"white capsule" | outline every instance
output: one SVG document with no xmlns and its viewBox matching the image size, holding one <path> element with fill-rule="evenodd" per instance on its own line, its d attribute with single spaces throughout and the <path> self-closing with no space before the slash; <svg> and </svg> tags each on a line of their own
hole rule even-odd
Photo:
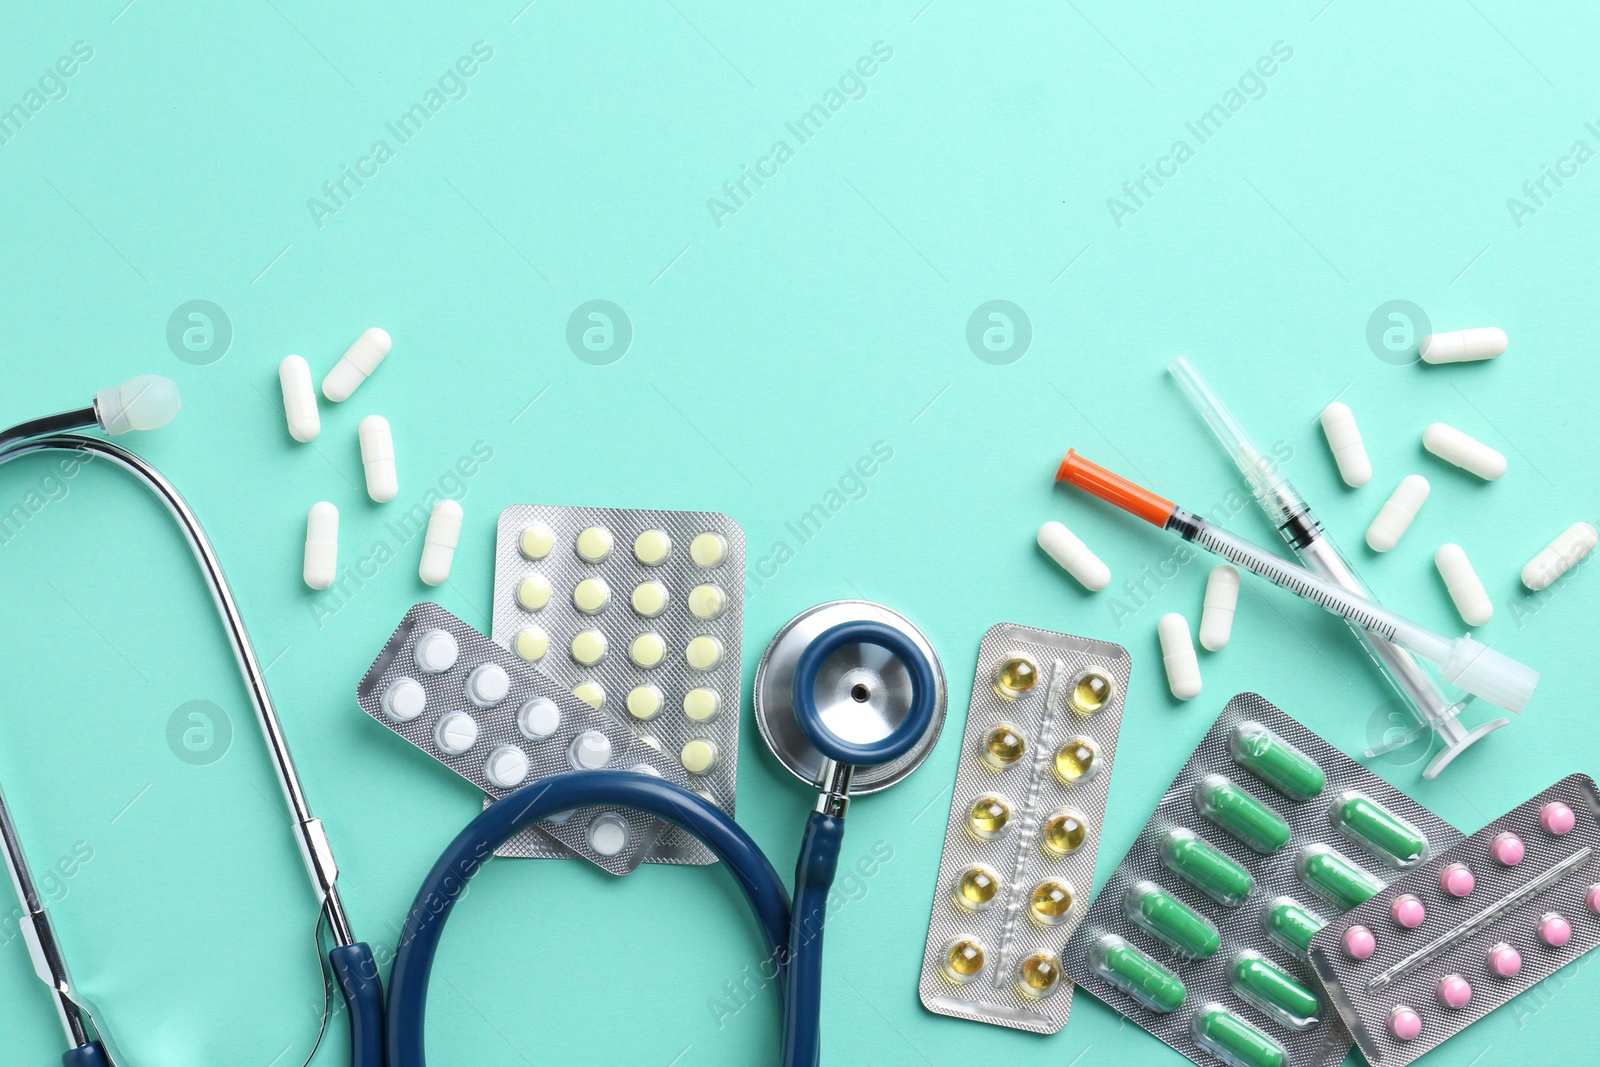
<svg viewBox="0 0 1600 1067">
<path fill-rule="evenodd" d="M 325 398 L 336 403 L 344 401 L 363 383 L 391 351 L 391 337 L 381 328 L 373 327 L 362 333 L 323 380 L 321 388 Z"/>
<path fill-rule="evenodd" d="M 1193 646 L 1189 625 L 1185 617 L 1177 613 L 1167 613 L 1158 622 L 1158 634 L 1164 665 L 1172 695 L 1179 700 L 1190 700 L 1201 692 L 1202 682 L 1198 660 Z"/>
<path fill-rule="evenodd" d="M 320 432 L 320 417 L 309 366 L 304 358 L 298 355 L 288 355 L 280 362 L 279 375 L 288 430 L 295 440 L 303 443 L 314 440 Z"/>
<path fill-rule="evenodd" d="M 1507 335 L 1501 328 L 1485 327 L 1442 333 L 1431 334 L 1423 338 L 1419 346 L 1419 353 L 1422 360 L 1431 364 L 1484 360 L 1499 356 L 1506 350 L 1508 343 Z"/>
<path fill-rule="evenodd" d="M 1088 590 L 1096 591 L 1106 588 L 1111 578 L 1109 568 L 1074 534 L 1060 522 L 1048 521 L 1038 529 L 1037 543 L 1048 555 Z"/>
<path fill-rule="evenodd" d="M 1225 647 L 1230 639 L 1240 586 L 1240 573 L 1231 565 L 1223 564 L 1213 568 L 1208 577 L 1203 604 L 1203 610 L 1199 633 L 1199 642 L 1206 650 L 1215 652 Z"/>
<path fill-rule="evenodd" d="M 357 430 L 368 495 L 374 502 L 383 503 L 392 501 L 398 493 L 398 486 L 394 447 L 390 424 L 383 416 L 371 415 L 362 420 Z"/>
<path fill-rule="evenodd" d="M 1366 540 L 1371 550 L 1385 552 L 1394 548 L 1411 524 L 1428 496 L 1431 486 L 1425 477 L 1413 474 L 1405 477 L 1384 504 L 1367 530 Z"/>
<path fill-rule="evenodd" d="M 446 498 L 435 505 L 430 516 L 419 568 L 419 576 L 426 585 L 435 586 L 442 584 L 449 576 L 463 521 L 463 511 L 459 503 Z"/>
<path fill-rule="evenodd" d="M 1593 525 L 1586 522 L 1578 522 L 1566 529 L 1524 566 L 1521 573 L 1521 581 L 1530 591 L 1539 591 L 1547 588 L 1592 551 L 1600 541 L 1600 534 Z"/>
<path fill-rule="evenodd" d="M 1470 626 L 1479 626 L 1489 621 L 1493 613 L 1492 602 L 1463 549 L 1458 544 L 1446 543 L 1435 552 L 1435 563 L 1448 592 L 1462 620 Z"/>
<path fill-rule="evenodd" d="M 1435 422 L 1426 428 L 1423 435 L 1423 445 L 1425 449 L 1443 460 L 1489 481 L 1497 480 L 1507 470 L 1507 460 L 1503 454 L 1449 425 Z"/>
<path fill-rule="evenodd" d="M 1320 421 L 1342 479 L 1350 487 L 1364 486 L 1371 479 L 1372 469 L 1357 423 L 1351 410 L 1345 403 L 1336 401 L 1327 405 L 1321 413 Z"/>
<path fill-rule="evenodd" d="M 313 505 L 308 512 L 303 565 L 303 580 L 308 587 L 315 590 L 324 590 L 330 587 L 336 575 L 339 520 L 339 513 L 334 503 L 323 501 Z"/>
</svg>

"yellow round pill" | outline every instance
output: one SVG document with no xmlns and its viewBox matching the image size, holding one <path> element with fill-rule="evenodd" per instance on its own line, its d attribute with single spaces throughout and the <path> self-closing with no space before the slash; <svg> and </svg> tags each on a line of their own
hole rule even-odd
<svg viewBox="0 0 1600 1067">
<path fill-rule="evenodd" d="M 706 688 L 695 688 L 686 693 L 683 700 L 683 708 L 686 716 L 691 720 L 697 722 L 705 722 L 714 718 L 718 713 L 720 706 L 720 696 L 716 691 Z"/>
<path fill-rule="evenodd" d="M 592 577 L 581 580 L 574 588 L 572 596 L 574 606 L 581 612 L 591 615 L 597 614 L 605 609 L 610 599 L 609 585 L 603 578 Z"/>
<path fill-rule="evenodd" d="M 635 687 L 629 694 L 627 701 L 628 712 L 637 720 L 647 721 L 655 717 L 660 711 L 663 700 L 661 691 L 653 685 Z"/>
<path fill-rule="evenodd" d="M 1037 952 L 1024 959 L 1018 969 L 1015 985 L 1018 991 L 1024 995 L 1033 998 L 1042 998 L 1049 995 L 1057 988 L 1061 974 L 1059 962 L 1053 954 L 1046 952 Z"/>
<path fill-rule="evenodd" d="M 1072 689 L 1069 703 L 1073 711 L 1080 716 L 1086 717 L 1100 710 L 1110 699 L 1114 691 L 1114 685 L 1110 678 L 1101 672 L 1091 671 L 1084 674 L 1077 679 Z"/>
<path fill-rule="evenodd" d="M 691 559 L 699 566 L 707 569 L 715 567 L 722 563 L 727 553 L 727 542 L 720 534 L 713 532 L 705 532 L 695 537 L 691 543 L 690 550 Z"/>
<path fill-rule="evenodd" d="M 647 566 L 657 566 L 666 559 L 671 549 L 671 539 L 665 531 L 654 529 L 639 534 L 634 543 L 634 555 L 639 562 Z"/>
<path fill-rule="evenodd" d="M 535 520 L 522 530 L 519 541 L 519 550 L 526 559 L 537 561 L 546 557 L 553 548 L 554 540 L 554 533 L 550 526 L 540 520 Z"/>
<path fill-rule="evenodd" d="M 985 909 L 995 901 L 1000 888 L 999 876 L 991 869 L 980 864 L 976 864 L 967 868 L 959 877 L 952 898 L 957 905 L 967 910 L 976 911 Z"/>
<path fill-rule="evenodd" d="M 611 552 L 614 542 L 613 536 L 609 530 L 602 526 L 594 526 L 585 529 L 579 534 L 575 544 L 575 549 L 579 557 L 588 563 L 598 563 L 604 560 Z"/>
<path fill-rule="evenodd" d="M 519 632 L 514 642 L 514 649 L 517 655 L 526 662 L 535 663 L 542 659 L 548 650 L 549 642 L 548 636 L 543 629 L 537 626 L 529 626 Z"/>
<path fill-rule="evenodd" d="M 573 689 L 573 695 L 598 711 L 605 702 L 605 694 L 603 688 L 597 683 L 591 681 L 581 683 Z"/>
<path fill-rule="evenodd" d="M 704 635 L 693 638 L 688 644 L 685 651 L 685 659 L 692 668 L 702 671 L 711 671 L 721 664 L 723 656 L 723 646 L 721 641 L 713 636 Z"/>
<path fill-rule="evenodd" d="M 983 970 L 985 959 L 985 952 L 981 943 L 969 938 L 958 938 L 946 948 L 942 970 L 945 975 L 953 981 L 960 983 L 970 982 Z"/>
<path fill-rule="evenodd" d="M 993 793 L 980 796 L 973 803 L 969 811 L 968 828 L 972 835 L 981 840 L 991 840 L 1004 832 L 1009 824 L 1011 813 L 1011 806 L 1005 798 Z"/>
<path fill-rule="evenodd" d="M 1029 905 L 1031 917 L 1040 924 L 1048 926 L 1060 924 L 1066 920 L 1073 906 L 1074 895 L 1069 884 L 1057 879 L 1046 879 L 1038 884 L 1031 893 Z"/>
<path fill-rule="evenodd" d="M 632 594 L 631 600 L 634 611 L 645 618 L 654 618 L 664 611 L 668 602 L 668 592 L 664 584 L 658 581 L 649 581 L 636 586 Z"/>
<path fill-rule="evenodd" d="M 702 775 L 711 770 L 716 761 L 717 755 L 716 745 L 709 740 L 695 739 L 684 745 L 680 754 L 680 763 L 689 774 Z"/>
<path fill-rule="evenodd" d="M 543 574 L 535 573 L 524 578 L 518 585 L 516 591 L 516 600 L 520 607 L 529 612 L 536 612 L 545 607 L 551 597 L 551 587 L 549 581 Z"/>
<path fill-rule="evenodd" d="M 571 654 L 573 659 L 581 665 L 592 666 L 600 662 L 606 654 L 608 643 L 604 634 L 597 630 L 590 629 L 579 632 L 571 641 Z"/>
<path fill-rule="evenodd" d="M 648 632 L 636 637 L 630 646 L 629 655 L 634 664 L 640 668 L 649 669 L 658 665 L 664 657 L 666 647 L 664 639 L 658 633 Z"/>
<path fill-rule="evenodd" d="M 692 614 L 701 619 L 708 620 L 718 617 L 725 610 L 727 601 L 726 595 L 720 587 L 712 584 L 702 584 L 691 590 L 687 602 Z"/>
</svg>

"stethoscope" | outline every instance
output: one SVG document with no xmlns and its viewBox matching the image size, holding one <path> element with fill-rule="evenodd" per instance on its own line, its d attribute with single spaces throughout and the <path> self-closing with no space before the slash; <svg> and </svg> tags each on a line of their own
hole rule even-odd
<svg viewBox="0 0 1600 1067">
<path fill-rule="evenodd" d="M 734 877 L 761 931 L 783 1007 L 782 1063 L 787 1067 L 816 1067 L 819 1062 L 822 947 L 828 893 L 836 871 L 850 797 L 882 790 L 909 775 L 934 748 L 947 708 L 944 676 L 931 644 L 909 620 L 885 607 L 859 600 L 841 600 L 813 607 L 786 624 L 771 641 L 758 666 L 754 690 L 755 722 L 774 757 L 795 777 L 820 791 L 802 838 L 792 905 L 780 877 L 755 842 L 726 814 L 700 796 L 659 779 L 626 771 L 596 771 L 564 775 L 530 784 L 487 808 L 450 843 L 426 877 L 407 916 L 389 982 L 386 1043 L 388 1067 L 425 1067 L 424 1030 L 430 971 L 448 917 L 481 865 L 510 837 L 554 813 L 591 805 L 620 805 L 647 811 L 702 839 Z"/>
<path fill-rule="evenodd" d="M 175 416 L 181 404 L 175 383 L 157 376 L 143 376 L 97 394 L 91 406 L 23 423 L 0 432 L 0 465 L 37 451 L 62 450 L 103 458 L 133 474 L 161 500 L 181 528 L 214 598 L 267 744 L 282 791 L 290 809 L 297 840 L 313 889 L 320 903 L 318 943 L 321 958 L 321 927 L 324 922 L 333 945 L 325 957 L 349 1009 L 352 1067 L 381 1067 L 383 994 L 376 964 L 368 944 L 356 941 L 336 886 L 338 867 L 321 822 L 311 815 L 261 669 L 221 565 L 196 516 L 169 482 L 146 461 L 117 444 L 67 431 L 96 425 L 108 435 L 159 428 Z M 0 795 L 0 830 L 7 869 L 23 913 L 20 927 L 38 978 L 47 986 L 70 1048 L 63 1056 L 65 1067 L 112 1067 L 129 1062 L 116 1052 L 99 1012 L 74 988 L 59 940 L 37 890 L 8 807 Z"/>
</svg>

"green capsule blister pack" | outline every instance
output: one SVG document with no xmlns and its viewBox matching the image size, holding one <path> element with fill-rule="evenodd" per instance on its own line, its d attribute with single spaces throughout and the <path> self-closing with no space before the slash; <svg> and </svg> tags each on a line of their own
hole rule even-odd
<svg viewBox="0 0 1600 1067">
<path fill-rule="evenodd" d="M 1099 998 L 1196 1063 L 1237 1067 L 1330 1067 L 1344 1059 L 1352 1043 L 1350 1032 L 1326 1001 L 1305 957 L 1312 939 L 1325 924 L 1462 838 L 1459 832 L 1337 750 L 1257 694 L 1243 693 L 1231 699 L 1164 795 L 1152 817 L 1097 896 L 1061 955 L 1064 972 L 1079 988 Z"/>
</svg>

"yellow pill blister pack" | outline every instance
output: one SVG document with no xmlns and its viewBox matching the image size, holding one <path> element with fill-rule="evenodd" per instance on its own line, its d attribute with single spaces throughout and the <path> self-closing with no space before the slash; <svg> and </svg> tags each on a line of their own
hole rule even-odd
<svg viewBox="0 0 1600 1067">
<path fill-rule="evenodd" d="M 1086 911 L 1130 668 L 1128 651 L 1115 644 L 1001 623 L 987 631 L 980 648 L 919 984 L 922 1004 L 935 1013 L 1041 1033 L 1056 1033 L 1066 1024 L 1072 988 L 1061 971 L 1061 949 Z"/>
<path fill-rule="evenodd" d="M 643 741 L 679 765 L 691 788 L 732 815 L 734 811 L 740 710 L 744 557 L 744 534 L 736 522 L 722 513 L 514 504 L 503 511 L 498 522 L 492 635 L 495 641 L 599 711 L 626 725 Z M 715 861 L 709 850 L 677 827 L 666 826 L 646 857 L 646 863 L 705 864 Z M 500 855 L 545 858 L 570 858 L 545 838 L 528 832 L 509 841 Z"/>
</svg>

